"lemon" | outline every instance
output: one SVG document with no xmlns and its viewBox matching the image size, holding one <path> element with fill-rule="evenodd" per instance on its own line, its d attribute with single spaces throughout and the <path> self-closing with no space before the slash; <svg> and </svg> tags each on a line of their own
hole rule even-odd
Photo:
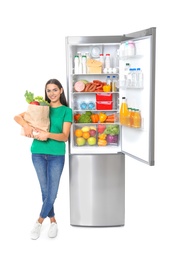
<svg viewBox="0 0 173 260">
<path fill-rule="evenodd" d="M 89 132 L 90 128 L 91 127 L 85 126 L 84 127 L 83 126 L 81 130 L 83 131 L 81 132 Z"/>
</svg>

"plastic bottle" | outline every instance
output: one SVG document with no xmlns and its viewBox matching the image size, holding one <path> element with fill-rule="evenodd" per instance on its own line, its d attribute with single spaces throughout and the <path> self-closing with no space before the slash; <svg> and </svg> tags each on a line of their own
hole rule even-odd
<svg viewBox="0 0 173 260">
<path fill-rule="evenodd" d="M 110 86 L 110 91 L 112 91 L 112 81 L 110 75 L 108 75 L 106 79 L 106 84 Z"/>
<path fill-rule="evenodd" d="M 89 52 L 85 52 L 85 55 L 87 60 L 90 59 L 90 55 Z M 87 65 L 86 68 L 87 66 L 87 73 L 89 73 L 89 69 Z"/>
<path fill-rule="evenodd" d="M 79 60 L 78 73 L 81 74 L 82 74 L 82 56 L 81 52 L 77 52 L 78 57 L 79 55 Z"/>
<path fill-rule="evenodd" d="M 102 72 L 103 74 L 104 66 L 104 62 L 105 64 L 104 58 L 104 54 L 100 54 L 100 56 L 99 60 L 102 64 Z"/>
<path fill-rule="evenodd" d="M 125 96 L 124 98 L 123 96 L 122 99 L 120 110 L 120 115 L 119 113 L 120 119 L 120 123 L 123 125 L 127 125 L 127 120 L 129 111 L 128 110 L 128 106 L 126 100 Z"/>
<path fill-rule="evenodd" d="M 130 63 L 126 63 L 125 65 L 124 72 L 124 86 L 127 86 L 128 84 L 128 75 L 130 67 Z"/>
<path fill-rule="evenodd" d="M 136 74 L 137 80 L 136 78 L 137 82 L 137 86 L 138 88 L 142 88 L 143 86 L 143 73 L 141 69 L 142 68 L 137 68 L 137 76 Z"/>
<path fill-rule="evenodd" d="M 134 56 L 136 54 L 136 50 L 135 43 L 132 41 L 128 41 L 127 54 L 127 56 Z"/>
<path fill-rule="evenodd" d="M 86 66 L 87 59 L 85 55 L 82 55 L 82 73 L 85 74 L 87 73 L 87 64 Z"/>
<path fill-rule="evenodd" d="M 134 123 L 134 115 L 135 109 L 133 108 L 131 108 L 130 116 L 129 120 L 130 122 L 130 126 L 133 127 Z"/>
<path fill-rule="evenodd" d="M 133 70 L 131 67 L 128 72 L 127 79 L 126 87 L 131 87 L 132 85 L 132 76 Z"/>
<path fill-rule="evenodd" d="M 136 128 L 140 128 L 141 126 L 141 115 L 139 109 L 135 109 L 133 117 L 133 127 Z"/>
<path fill-rule="evenodd" d="M 130 108 L 128 108 L 128 112 L 127 121 L 127 126 L 131 127 L 129 126 L 131 126 L 131 115 L 132 109 Z"/>
<path fill-rule="evenodd" d="M 137 77 L 136 79 L 137 73 L 135 72 L 137 72 L 136 68 L 132 68 L 131 77 L 131 87 L 136 87 L 136 85 L 137 79 L 136 81 Z"/>
<path fill-rule="evenodd" d="M 119 56 L 120 58 L 125 56 L 125 43 L 121 43 L 119 50 Z"/>
<path fill-rule="evenodd" d="M 110 54 L 106 54 L 105 61 L 105 68 L 107 69 L 111 68 L 111 65 Z"/>
<path fill-rule="evenodd" d="M 79 73 L 79 69 L 78 71 L 79 67 L 79 56 L 77 55 L 75 55 L 74 60 L 74 73 L 77 74 Z"/>
<path fill-rule="evenodd" d="M 113 75 L 112 78 L 112 92 L 116 92 L 118 87 L 118 79 L 116 75 Z"/>
</svg>

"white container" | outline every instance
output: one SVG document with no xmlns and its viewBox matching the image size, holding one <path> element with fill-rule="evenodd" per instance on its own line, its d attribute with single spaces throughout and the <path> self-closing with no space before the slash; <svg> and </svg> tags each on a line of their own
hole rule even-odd
<svg viewBox="0 0 173 260">
<path fill-rule="evenodd" d="M 135 43 L 132 41 L 128 41 L 127 51 L 127 55 L 125 56 L 134 56 L 136 54 L 136 50 Z"/>
<path fill-rule="evenodd" d="M 119 57 L 124 57 L 125 55 L 125 43 L 121 43 L 119 50 Z"/>
<path fill-rule="evenodd" d="M 87 60 L 90 59 L 90 55 L 89 52 L 85 52 L 85 55 Z M 89 69 L 87 65 L 87 73 L 89 73 Z"/>
<path fill-rule="evenodd" d="M 143 86 L 143 73 L 141 69 L 142 68 L 137 68 L 137 72 L 136 76 L 137 86 L 138 88 L 142 88 Z"/>
<path fill-rule="evenodd" d="M 104 70 L 104 65 L 105 61 L 104 54 L 100 54 L 100 56 L 99 60 L 102 64 L 102 74 Z"/>
<path fill-rule="evenodd" d="M 87 68 L 86 61 L 87 63 L 87 58 L 84 54 L 82 57 L 82 73 L 85 74 L 87 73 Z"/>
<path fill-rule="evenodd" d="M 126 86 L 128 83 L 128 75 L 130 67 L 130 63 L 126 63 L 125 65 L 124 72 L 124 85 Z"/>
<path fill-rule="evenodd" d="M 77 52 L 78 57 L 79 55 L 79 60 L 78 73 L 81 74 L 82 74 L 82 56 L 81 52 Z"/>
<path fill-rule="evenodd" d="M 79 73 L 79 56 L 77 55 L 75 55 L 74 60 L 74 73 L 77 74 Z"/>
<path fill-rule="evenodd" d="M 111 63 L 110 54 L 106 54 L 105 61 L 105 68 L 109 69 L 110 67 L 111 69 Z"/>
<path fill-rule="evenodd" d="M 137 72 L 136 68 L 132 68 L 131 79 L 131 87 L 136 87 L 137 85 Z"/>
</svg>

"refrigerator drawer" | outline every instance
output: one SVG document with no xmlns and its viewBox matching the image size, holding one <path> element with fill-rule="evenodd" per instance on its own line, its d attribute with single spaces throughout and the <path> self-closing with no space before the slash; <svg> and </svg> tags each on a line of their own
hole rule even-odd
<svg viewBox="0 0 173 260">
<path fill-rule="evenodd" d="M 113 108 L 113 102 L 111 101 L 97 101 L 96 104 L 96 109 L 99 110 L 112 110 Z"/>
<path fill-rule="evenodd" d="M 98 93 L 100 94 L 96 94 L 96 101 L 112 101 L 112 94 L 110 93 L 105 93 L 107 94 L 103 93 Z"/>
<path fill-rule="evenodd" d="M 125 208 L 125 155 L 121 153 L 116 154 L 86 155 L 85 154 L 79 155 L 70 155 L 69 159 L 70 167 L 70 224 L 77 226 L 103 227 L 114 226 L 124 226 Z"/>
</svg>

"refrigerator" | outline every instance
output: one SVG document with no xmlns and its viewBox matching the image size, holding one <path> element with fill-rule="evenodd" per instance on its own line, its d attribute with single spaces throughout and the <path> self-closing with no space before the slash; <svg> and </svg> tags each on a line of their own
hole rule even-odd
<svg viewBox="0 0 173 260">
<path fill-rule="evenodd" d="M 154 158 L 155 92 L 155 71 L 156 49 L 156 28 L 152 27 L 144 30 L 121 35 L 99 36 L 67 36 L 65 40 L 66 58 L 67 92 L 69 105 L 73 110 L 73 121 L 68 145 L 69 157 L 69 184 L 70 206 L 70 225 L 84 227 L 116 227 L 125 225 L 125 157 L 129 156 L 141 162 L 141 168 L 143 163 L 152 166 L 155 164 Z M 120 123 L 120 110 L 122 101 L 122 97 L 125 97 L 129 108 L 139 109 L 141 118 L 140 127 L 137 128 L 132 126 L 124 125 Z M 102 83 L 106 85 L 107 76 L 116 76 L 117 82 L 117 88 L 106 92 L 97 88 L 93 91 L 85 91 L 86 87 L 88 83 Z M 86 114 L 90 116 L 98 113 L 97 120 L 101 114 L 114 115 L 114 121 L 91 121 L 79 120 L 80 116 Z M 81 54 L 83 55 L 87 66 L 82 72 L 75 69 L 75 58 Z M 104 57 L 109 56 L 110 68 L 105 68 L 105 62 L 100 69 L 100 57 L 103 53 Z M 116 140 L 112 141 L 107 140 L 108 133 L 117 127 Z M 136 81 L 132 81 L 132 71 L 126 68 L 129 64 L 134 73 Z M 142 70 L 142 81 L 139 82 L 139 76 L 136 69 Z M 86 137 L 89 131 L 91 137 Z M 107 141 L 101 141 L 100 136 Z"/>
</svg>

